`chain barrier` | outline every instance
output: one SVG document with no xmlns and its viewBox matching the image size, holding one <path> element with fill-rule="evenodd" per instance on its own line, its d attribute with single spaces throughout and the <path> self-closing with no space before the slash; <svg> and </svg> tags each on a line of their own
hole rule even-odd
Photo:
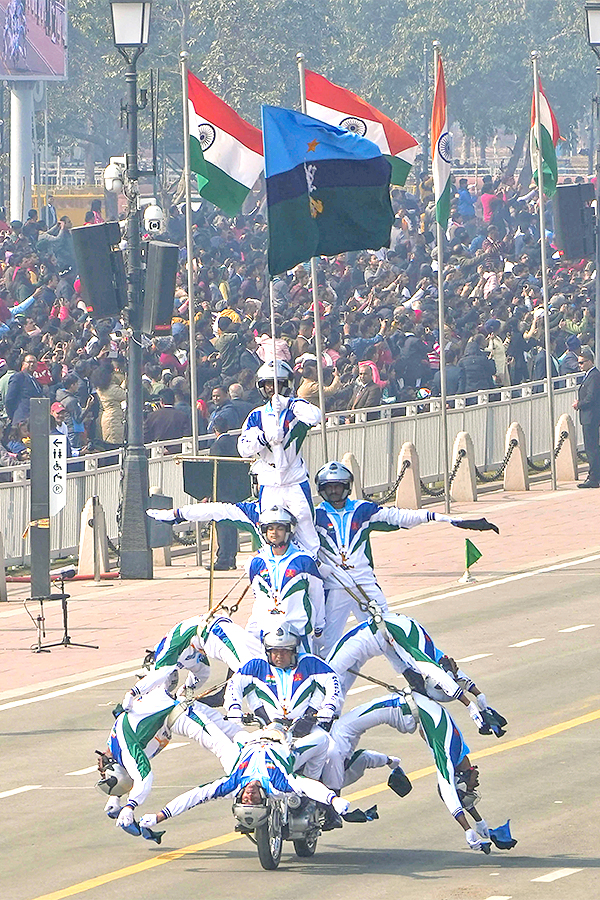
<svg viewBox="0 0 600 900">
<path fill-rule="evenodd" d="M 485 474 L 475 467 L 476 479 L 483 483 L 489 483 L 501 479 L 514 450 L 518 445 L 518 441 L 513 438 L 509 443 L 504 459 L 497 470 L 493 474 L 489 475 Z"/>
<path fill-rule="evenodd" d="M 467 456 L 467 451 L 462 447 L 458 452 L 456 461 L 452 471 L 449 477 L 449 486 L 451 486 L 461 464 L 463 459 Z M 427 496 L 436 497 L 440 497 L 444 496 L 445 488 L 437 489 L 430 489 L 421 479 L 420 483 L 421 489 Z"/>
<path fill-rule="evenodd" d="M 529 468 L 535 472 L 541 472 L 548 471 L 551 467 L 551 460 L 549 459 L 543 463 L 539 464 L 536 463 L 527 456 L 527 461 Z M 554 459 L 556 459 L 566 439 L 570 434 L 566 431 L 562 431 L 560 435 L 559 441 L 553 452 L 554 454 Z"/>
<path fill-rule="evenodd" d="M 388 492 L 381 496 L 377 494 L 371 494 L 363 493 L 363 498 L 369 501 L 374 501 L 377 496 L 377 503 L 383 504 L 395 498 L 396 491 L 401 481 L 411 464 L 410 460 L 404 460 L 399 474 L 393 486 Z"/>
<path fill-rule="evenodd" d="M 109 550 L 117 556 L 117 563 L 120 558 L 120 546 L 116 545 L 107 535 L 107 542 Z"/>
<path fill-rule="evenodd" d="M 196 535 L 192 532 L 184 533 L 173 531 L 173 542 L 180 545 L 187 546 L 196 546 Z"/>
</svg>

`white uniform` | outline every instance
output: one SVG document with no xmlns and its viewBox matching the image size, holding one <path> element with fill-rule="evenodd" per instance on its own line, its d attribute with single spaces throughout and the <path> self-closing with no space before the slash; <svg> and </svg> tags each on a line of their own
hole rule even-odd
<svg viewBox="0 0 600 900">
<path fill-rule="evenodd" d="M 249 634 L 260 641 L 264 634 L 276 629 L 285 622 L 291 624 L 303 638 L 303 650 L 312 650 L 311 642 L 318 644 L 325 625 L 323 582 L 315 559 L 292 542 L 283 555 L 276 555 L 270 546 L 264 547 L 250 562 L 249 575 L 255 598 L 253 608 L 246 627 Z"/>
<path fill-rule="evenodd" d="M 386 657 L 396 672 L 403 674 L 408 668 L 421 675 L 427 684 L 439 685 L 448 700 L 461 698 L 463 690 L 451 674 L 436 661 L 435 646 L 424 629 L 414 620 L 407 616 L 388 613 L 383 618 L 383 623 L 378 627 L 373 619 L 362 622 L 345 634 L 334 648 L 327 661 L 339 677 L 345 694 L 356 677 L 348 669 L 358 671 L 371 658 L 381 655 Z"/>
<path fill-rule="evenodd" d="M 296 721 L 304 716 L 309 708 L 317 712 L 317 721 L 329 722 L 338 712 L 340 704 L 339 681 L 332 669 L 318 657 L 307 654 L 300 657 L 297 665 L 289 669 L 277 668 L 261 658 L 252 660 L 233 675 L 228 684 L 225 697 L 225 707 L 230 718 L 240 720 L 244 699 L 250 709 L 269 722 L 280 720 Z M 316 725 L 306 737 L 294 740 L 294 769 L 304 768 L 304 774 L 312 778 L 319 778 L 325 762 L 329 740 L 326 732 Z"/>
<path fill-rule="evenodd" d="M 249 741 L 244 744 L 238 743 L 234 745 L 238 753 L 228 776 L 184 793 L 168 803 L 161 811 L 168 819 L 209 800 L 233 797 L 237 796 L 250 781 L 258 781 L 267 795 L 278 797 L 293 793 L 307 796 L 318 802 L 331 803 L 337 795 L 318 781 L 305 776 L 291 774 L 294 754 L 286 744 L 248 735 Z"/>
<path fill-rule="evenodd" d="M 370 537 L 371 531 L 392 531 L 412 528 L 420 524 L 438 520 L 450 522 L 451 518 L 425 510 L 414 510 L 380 506 L 369 501 L 347 499 L 343 509 L 337 510 L 326 501 L 318 505 L 315 512 L 315 523 L 320 542 L 319 560 L 326 590 L 326 614 L 327 624 L 323 640 L 325 654 L 329 653 L 343 634 L 350 612 L 361 622 L 372 614 L 362 610 L 345 587 L 365 601 L 373 600 L 384 613 L 388 609 L 386 600 L 377 582 L 374 571 Z"/>
<path fill-rule="evenodd" d="M 365 730 L 385 723 L 401 733 L 414 733 L 419 723 L 419 732 L 431 750 L 437 770 L 437 777 L 440 794 L 450 813 L 456 818 L 463 810 L 455 785 L 455 768 L 469 752 L 461 733 L 446 709 L 435 701 L 414 691 L 408 699 L 403 693 L 385 695 L 360 706 L 345 714 L 332 726 L 331 737 L 339 752 L 339 756 L 331 753 L 323 773 L 323 780 L 333 789 L 341 787 L 345 779 L 344 760 L 348 760 Z"/>
<path fill-rule="evenodd" d="M 259 499 L 261 512 L 276 505 L 286 507 L 296 518 L 298 523 L 296 531 L 298 542 L 313 555 L 317 555 L 319 543 L 313 520 L 314 513 L 307 468 L 300 451 L 309 429 L 320 422 L 321 414 L 319 408 L 300 398 L 278 396 L 279 413 L 273 408 L 274 400 L 252 411 L 244 422 L 238 442 L 238 449 L 242 458 L 259 457 L 254 467 L 259 486 Z"/>
<path fill-rule="evenodd" d="M 219 659 L 234 671 L 250 659 L 262 653 L 262 647 L 245 631 L 225 616 L 216 616 L 209 621 L 203 616 L 194 616 L 179 623 L 156 645 L 154 668 L 135 685 L 126 696 L 123 703 L 124 708 L 128 709 L 132 699 L 144 694 L 158 686 L 165 684 L 173 672 L 184 669 L 189 672 L 187 683 L 197 686 L 207 681 L 210 671 L 209 658 Z"/>
<path fill-rule="evenodd" d="M 216 755 L 227 772 L 231 762 L 231 741 L 216 723 L 222 718 L 216 710 L 212 710 L 197 701 L 187 705 L 176 700 L 160 686 L 133 701 L 131 711 L 121 713 L 114 723 L 107 742 L 109 754 L 126 769 L 133 781 L 127 803 L 135 808 L 146 800 L 152 788 L 153 776 L 150 762 L 169 742 L 174 733 L 193 740 Z"/>
</svg>

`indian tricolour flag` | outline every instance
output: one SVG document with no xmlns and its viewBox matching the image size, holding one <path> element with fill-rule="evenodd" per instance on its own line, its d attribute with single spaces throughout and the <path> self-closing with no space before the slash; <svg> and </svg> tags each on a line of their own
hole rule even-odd
<svg viewBox="0 0 600 900">
<path fill-rule="evenodd" d="M 414 161 L 419 145 L 415 138 L 377 109 L 352 92 L 332 83 L 319 74 L 306 70 L 305 75 L 307 110 L 308 115 L 327 123 L 346 129 L 370 140 L 376 144 L 392 165 L 391 184 L 403 186 Z"/>
<path fill-rule="evenodd" d="M 244 200 L 264 168 L 262 134 L 260 130 L 244 120 L 230 107 L 212 92 L 192 73 L 188 71 L 191 170 L 197 175 L 199 193 L 218 207 L 229 217 L 239 214 Z"/>
<path fill-rule="evenodd" d="M 432 168 L 436 206 L 436 221 L 445 230 L 448 222 L 450 211 L 451 144 L 448 126 L 445 79 L 441 57 L 438 56 L 438 64 L 436 76 L 431 126 Z"/>
<path fill-rule="evenodd" d="M 556 191 L 558 176 L 557 160 L 555 148 L 560 137 L 560 133 L 556 119 L 547 99 L 540 81 L 539 86 L 539 97 L 542 167 L 543 175 L 543 193 L 550 198 Z M 530 146 L 531 164 L 534 182 L 538 183 L 538 168 L 535 107 L 535 90 L 534 92 L 531 117 Z"/>
</svg>

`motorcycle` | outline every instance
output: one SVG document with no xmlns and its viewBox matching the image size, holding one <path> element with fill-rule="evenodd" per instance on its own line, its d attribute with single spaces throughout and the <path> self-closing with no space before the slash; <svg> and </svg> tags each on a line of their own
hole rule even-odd
<svg viewBox="0 0 600 900">
<path fill-rule="evenodd" d="M 249 806 L 234 802 L 232 810 L 237 822 L 234 830 L 245 834 L 257 847 L 259 859 L 263 868 L 271 871 L 278 867 L 281 857 L 284 841 L 291 841 L 297 856 L 303 858 L 312 857 L 315 853 L 324 815 L 316 802 L 306 797 L 292 794 L 283 798 L 264 797 L 261 804 L 257 806 Z"/>
<path fill-rule="evenodd" d="M 236 820 L 235 831 L 246 835 L 257 847 L 259 859 L 263 868 L 272 871 L 278 867 L 281 857 L 284 841 L 292 841 L 297 857 L 306 858 L 314 856 L 325 817 L 325 813 L 321 805 L 308 797 L 294 793 L 276 797 L 266 794 L 261 788 L 261 801 L 255 805 L 247 805 L 240 802 L 238 796 L 231 809 Z M 281 734 L 288 749 L 293 745 L 293 738 L 286 729 L 292 723 L 277 723 L 283 727 Z M 250 715 L 244 717 L 244 724 L 263 724 L 263 722 Z"/>
</svg>

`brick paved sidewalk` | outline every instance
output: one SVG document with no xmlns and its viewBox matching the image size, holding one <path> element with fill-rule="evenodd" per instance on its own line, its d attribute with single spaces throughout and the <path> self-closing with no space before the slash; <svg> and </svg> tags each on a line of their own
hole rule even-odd
<svg viewBox="0 0 600 900">
<path fill-rule="evenodd" d="M 575 485 L 564 485 L 554 494 L 545 482 L 522 494 L 488 493 L 478 503 L 453 503 L 454 514 L 475 517 L 485 516 L 499 525 L 502 533 L 469 533 L 444 524 L 431 523 L 409 531 L 374 534 L 373 547 L 379 582 L 388 598 L 408 598 L 455 585 L 464 568 L 464 538 L 468 534 L 484 555 L 473 572 L 480 581 L 600 551 L 598 506 L 600 492 L 576 490 Z M 173 567 L 156 569 L 153 582 L 119 581 L 101 583 L 77 582 L 69 584 L 69 632 L 73 641 L 98 644 L 99 650 L 57 647 L 49 653 L 35 654 L 28 649 L 36 642 L 36 631 L 22 604 L 28 593 L 28 585 L 9 585 L 9 602 L 0 606 L 0 696 L 37 690 L 75 678 L 80 674 L 138 665 L 147 647 L 152 647 L 177 620 L 206 611 L 208 598 L 208 572 L 196 566 L 194 556 L 175 558 Z M 238 599 L 247 583 L 241 565 L 248 557 L 246 553 L 238 555 L 238 573 L 215 573 L 215 600 L 219 599 L 241 578 L 230 599 Z M 45 604 L 47 642 L 62 638 L 61 606 L 57 601 Z M 235 619 L 244 625 L 252 602 L 248 593 Z M 32 615 L 37 615 L 40 604 L 31 604 Z M 442 511 L 441 503 L 430 508 Z"/>
</svg>

